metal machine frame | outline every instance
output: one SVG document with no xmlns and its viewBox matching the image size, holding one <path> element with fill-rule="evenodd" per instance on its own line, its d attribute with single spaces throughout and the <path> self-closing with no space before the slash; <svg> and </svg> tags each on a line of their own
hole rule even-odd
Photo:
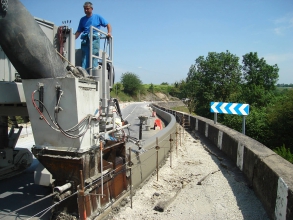
<svg viewBox="0 0 293 220">
<path fill-rule="evenodd" d="M 0 96 L 0 116 L 4 116 L 2 131 L 0 138 L 2 142 L 8 140 L 6 119 L 10 114 L 28 116 L 31 121 L 35 144 L 32 148 L 32 153 L 49 172 L 52 176 L 48 181 L 55 180 L 51 183 L 54 190 L 54 207 L 53 218 L 61 212 L 72 214 L 77 212 L 80 219 L 90 218 L 108 206 L 124 192 L 129 186 L 126 166 L 125 135 L 123 129 L 129 126 L 122 123 L 116 123 L 118 118 L 123 121 L 118 101 L 110 97 L 110 91 L 114 82 L 113 51 L 113 38 L 107 38 L 104 32 L 97 30 L 107 44 L 106 50 L 100 50 L 99 56 L 93 55 L 91 49 L 90 56 L 101 61 L 97 69 L 90 68 L 89 76 L 81 67 L 74 66 L 80 50 L 75 51 L 75 37 L 72 30 L 66 25 L 58 27 L 52 23 L 44 20 L 35 18 L 34 20 L 39 24 L 49 40 L 52 44 L 51 52 L 58 48 L 56 52 L 63 63 L 64 73 L 43 73 L 45 77 L 42 77 L 42 73 L 37 72 L 37 77 L 22 72 L 26 77 L 20 82 L 15 82 L 13 77 L 0 86 L 0 94 L 3 89 L 12 89 L 14 96 L 8 98 Z M 30 15 L 19 1 L 15 0 L 9 4 L 10 13 L 3 13 L 4 20 L 0 24 L 4 27 L 13 24 L 15 18 L 14 13 L 26 18 L 23 22 L 27 24 L 33 24 L 34 28 L 48 44 L 43 33 L 38 29 Z M 10 161 L 4 158 L 8 155 L 12 156 L 10 146 L 9 150 L 0 150 L 0 159 L 2 163 Z M 19 64 L 21 57 L 17 54 L 10 53 L 7 48 L 14 66 Z M 10 39 L 3 37 L 0 41 L 2 47 Z M 16 143 L 18 136 L 11 134 L 11 139 Z M 9 111 L 21 105 L 21 111 Z M 39 60 L 38 64 L 41 70 L 44 60 Z M 37 47 L 28 49 L 37 52 Z M 96 29 L 91 26 L 91 33 Z M 92 61 L 90 57 L 90 65 L 92 68 Z M 92 45 L 92 36 L 89 43 Z M 13 55 L 18 58 L 14 59 Z"/>
</svg>

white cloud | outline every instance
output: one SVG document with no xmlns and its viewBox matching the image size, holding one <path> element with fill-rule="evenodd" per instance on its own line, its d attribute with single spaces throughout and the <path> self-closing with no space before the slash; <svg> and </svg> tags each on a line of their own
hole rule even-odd
<svg viewBox="0 0 293 220">
<path fill-rule="evenodd" d="M 279 28 L 275 28 L 274 31 L 277 35 L 282 35 L 282 30 L 279 26 Z"/>
<path fill-rule="evenodd" d="M 268 63 L 273 64 L 278 64 L 278 63 L 290 61 L 290 63 L 293 59 L 293 53 L 286 53 L 282 54 L 270 54 L 264 55 L 264 58 Z"/>
<path fill-rule="evenodd" d="M 276 26 L 274 29 L 275 34 L 280 35 L 284 35 L 288 29 L 293 29 L 293 16 L 292 14 L 288 14 L 283 17 L 279 18 L 274 21 L 274 23 Z"/>
<path fill-rule="evenodd" d="M 280 35 L 285 35 L 287 30 L 293 28 L 293 25 L 289 26 L 291 25 L 287 26 L 280 26 L 274 29 L 275 34 Z"/>
</svg>

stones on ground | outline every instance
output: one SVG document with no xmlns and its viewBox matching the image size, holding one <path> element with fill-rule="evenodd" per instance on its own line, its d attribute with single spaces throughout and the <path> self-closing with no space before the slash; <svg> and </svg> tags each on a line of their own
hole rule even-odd
<svg viewBox="0 0 293 220">
<path fill-rule="evenodd" d="M 154 210 L 160 212 L 164 212 L 167 208 L 175 199 L 180 192 L 181 190 L 181 188 L 177 188 L 177 189 L 174 190 L 176 191 L 171 192 L 165 199 L 158 202 L 154 208 Z"/>
<path fill-rule="evenodd" d="M 160 194 L 156 192 L 152 195 L 155 196 L 157 196 L 157 198 Z"/>
<path fill-rule="evenodd" d="M 221 170 L 215 170 L 217 171 L 212 171 L 214 172 L 209 173 L 201 179 L 199 180 L 201 181 L 198 181 L 197 185 L 202 185 L 202 182 L 212 174 L 213 174 Z"/>
<path fill-rule="evenodd" d="M 189 183 L 185 181 L 181 181 L 182 187 L 183 188 Z"/>
<path fill-rule="evenodd" d="M 112 212 L 115 214 L 116 214 L 120 211 L 120 207 L 116 206 L 112 208 Z"/>
<path fill-rule="evenodd" d="M 200 161 L 186 161 L 182 164 L 187 165 L 199 165 L 203 163 L 199 160 Z"/>
<path fill-rule="evenodd" d="M 122 201 L 120 202 L 120 206 L 124 207 L 128 202 L 129 202 L 127 198 L 126 198 L 122 199 Z"/>
</svg>

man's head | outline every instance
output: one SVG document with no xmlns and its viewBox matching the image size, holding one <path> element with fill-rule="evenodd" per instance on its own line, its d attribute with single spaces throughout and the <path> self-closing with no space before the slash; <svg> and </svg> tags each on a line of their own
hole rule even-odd
<svg viewBox="0 0 293 220">
<path fill-rule="evenodd" d="M 87 16 L 91 16 L 92 14 L 93 8 L 93 4 L 90 2 L 85 2 L 83 6 L 84 7 L 84 11 Z"/>
</svg>

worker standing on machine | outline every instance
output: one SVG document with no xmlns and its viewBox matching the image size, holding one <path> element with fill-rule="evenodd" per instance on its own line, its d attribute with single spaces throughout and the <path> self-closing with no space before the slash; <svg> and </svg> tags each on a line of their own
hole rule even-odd
<svg viewBox="0 0 293 220">
<path fill-rule="evenodd" d="M 80 35 L 82 33 L 81 37 L 82 63 L 82 67 L 87 70 L 88 70 L 89 66 L 89 62 L 90 42 L 89 38 L 90 32 L 90 26 L 93 26 L 99 29 L 100 29 L 101 25 L 103 27 L 107 27 L 108 32 L 107 37 L 111 37 L 111 33 L 112 29 L 110 23 L 109 23 L 101 16 L 97 14 L 93 14 L 93 4 L 90 2 L 85 2 L 83 6 L 84 7 L 84 11 L 86 15 L 80 19 L 79 25 L 76 33 L 75 34 L 75 39 L 77 39 Z M 93 54 L 97 56 L 99 55 L 100 43 L 100 39 L 99 35 L 96 30 L 93 30 Z M 98 65 L 98 60 L 95 58 L 93 58 L 93 68 L 97 67 Z"/>
</svg>

